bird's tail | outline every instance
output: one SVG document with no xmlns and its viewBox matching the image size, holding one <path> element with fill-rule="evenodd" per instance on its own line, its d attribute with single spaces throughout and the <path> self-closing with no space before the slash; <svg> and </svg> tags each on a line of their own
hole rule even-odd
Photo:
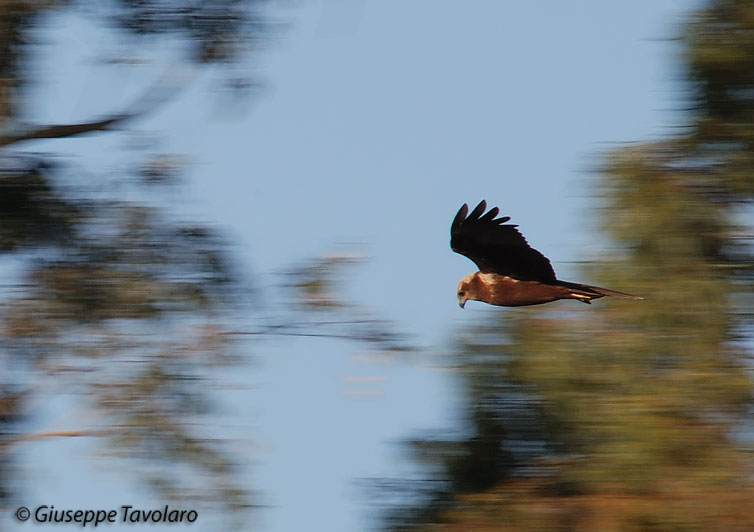
<svg viewBox="0 0 754 532">
<path fill-rule="evenodd" d="M 558 281 L 559 284 L 569 289 L 571 298 L 576 299 L 584 303 L 589 304 L 591 300 L 607 296 L 625 299 L 639 300 L 643 299 L 642 297 L 590 285 L 562 281 Z"/>
</svg>

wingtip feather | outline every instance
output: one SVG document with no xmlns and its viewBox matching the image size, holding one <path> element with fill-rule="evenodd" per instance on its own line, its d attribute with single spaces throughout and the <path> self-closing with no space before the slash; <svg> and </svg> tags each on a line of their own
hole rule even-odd
<svg viewBox="0 0 754 532">
<path fill-rule="evenodd" d="M 481 222 L 493 222 L 495 217 L 496 217 L 499 212 L 499 208 L 498 207 L 494 207 L 491 209 L 478 220 Z"/>
<path fill-rule="evenodd" d="M 456 228 L 466 219 L 468 211 L 468 206 L 465 202 L 459 210 L 456 215 L 451 225 L 451 230 Z"/>
<path fill-rule="evenodd" d="M 479 219 L 479 217 L 483 214 L 486 209 L 486 200 L 482 200 L 474 209 L 468 217 L 468 219 L 473 220 Z"/>
</svg>

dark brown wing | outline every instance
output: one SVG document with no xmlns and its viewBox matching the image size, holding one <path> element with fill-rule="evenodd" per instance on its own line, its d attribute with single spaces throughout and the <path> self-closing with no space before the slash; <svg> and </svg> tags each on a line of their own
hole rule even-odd
<svg viewBox="0 0 754 532">
<path fill-rule="evenodd" d="M 554 282 L 556 278 L 549 260 L 538 251 L 530 247 L 515 225 L 503 225 L 510 217 L 496 218 L 500 210 L 495 207 L 485 214 L 486 202 L 482 201 L 469 215 L 466 203 L 461 207 L 451 225 L 451 249 L 469 258 L 476 264 L 482 273 L 496 273 L 509 276 L 515 279 L 529 281 Z"/>
</svg>

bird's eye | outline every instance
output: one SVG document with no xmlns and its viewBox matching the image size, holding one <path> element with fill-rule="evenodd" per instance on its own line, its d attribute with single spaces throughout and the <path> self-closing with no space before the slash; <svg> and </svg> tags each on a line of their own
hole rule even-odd
<svg viewBox="0 0 754 532">
<path fill-rule="evenodd" d="M 458 296 L 459 296 L 463 297 L 465 293 L 465 292 L 461 290 L 462 291 L 458 291 Z"/>
</svg>

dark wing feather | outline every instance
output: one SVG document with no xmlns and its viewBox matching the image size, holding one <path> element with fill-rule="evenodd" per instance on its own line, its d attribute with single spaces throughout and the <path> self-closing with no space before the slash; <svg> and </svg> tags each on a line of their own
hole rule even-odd
<svg viewBox="0 0 754 532">
<path fill-rule="evenodd" d="M 469 258 L 476 264 L 482 273 L 496 273 L 509 276 L 519 280 L 530 281 L 553 282 L 557 279 L 548 259 L 538 251 L 530 247 L 515 225 L 502 225 L 511 219 L 506 216 L 498 218 L 499 209 L 495 207 L 485 214 L 486 202 L 482 201 L 469 215 L 466 203 L 461 207 L 451 225 L 451 249 Z"/>
</svg>

